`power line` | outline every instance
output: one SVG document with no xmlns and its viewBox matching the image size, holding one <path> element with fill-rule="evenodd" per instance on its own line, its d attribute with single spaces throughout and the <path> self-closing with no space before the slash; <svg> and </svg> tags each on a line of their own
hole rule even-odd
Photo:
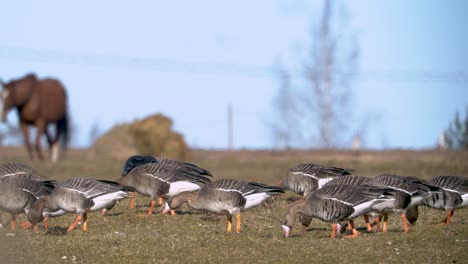
<svg viewBox="0 0 468 264">
<path fill-rule="evenodd" d="M 33 61 L 44 63 L 55 64 L 88 65 L 109 68 L 134 68 L 162 72 L 177 72 L 193 74 L 221 75 L 227 75 L 246 76 L 264 78 L 277 78 L 277 72 L 274 68 L 270 66 L 247 64 L 240 64 L 209 62 L 195 61 L 186 61 L 170 59 L 134 57 L 130 56 L 105 55 L 89 54 L 74 52 L 66 52 L 36 49 L 4 46 L 0 46 L 0 59 Z M 371 71 L 367 72 L 359 72 L 345 75 L 343 76 L 365 81 L 390 82 L 434 82 L 457 83 L 464 83 L 468 82 L 468 73 L 464 72 L 455 72 L 451 71 L 443 72 L 429 71 L 411 72 L 407 71 L 401 72 L 388 72 Z"/>
</svg>

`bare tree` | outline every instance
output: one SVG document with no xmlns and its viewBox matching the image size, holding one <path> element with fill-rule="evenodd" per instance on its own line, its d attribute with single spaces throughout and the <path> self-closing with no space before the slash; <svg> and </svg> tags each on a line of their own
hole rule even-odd
<svg viewBox="0 0 468 264">
<path fill-rule="evenodd" d="M 296 91 L 295 96 L 290 104 L 296 107 L 296 111 L 281 111 L 297 117 L 288 116 L 279 120 L 293 119 L 300 121 L 289 125 L 287 130 L 279 130 L 289 134 L 282 137 L 289 138 L 293 136 L 292 132 L 300 131 L 298 138 L 303 141 L 301 145 L 329 148 L 342 146 L 345 141 L 350 141 L 352 135 L 350 123 L 353 117 L 350 105 L 352 98 L 352 77 L 355 72 L 359 52 L 357 46 L 349 38 L 345 22 L 341 23 L 336 23 L 333 11 L 333 4 L 331 0 L 325 0 L 322 15 L 318 26 L 314 28 L 310 48 L 304 63 L 301 67 L 302 71 L 300 86 L 296 86 L 292 89 L 287 89 Z M 283 84 L 280 89 L 278 98 L 287 101 L 284 97 L 285 89 Z M 284 105 L 274 103 L 275 110 L 281 109 Z M 284 83 L 284 77 L 280 77 Z"/>
<path fill-rule="evenodd" d="M 311 47 L 309 60 L 304 64 L 304 73 L 306 80 L 306 86 L 304 90 L 304 100 L 307 111 L 310 115 L 310 121 L 316 128 L 317 134 L 315 136 L 318 146 L 327 148 L 340 146 L 343 142 L 344 137 L 348 136 L 344 131 L 350 130 L 347 121 L 352 119 L 350 107 L 349 109 L 352 93 L 351 88 L 352 74 L 356 67 L 356 63 L 358 55 L 358 49 L 351 43 L 346 43 L 344 28 L 340 28 L 341 32 L 334 33 L 332 23 L 333 19 L 332 0 L 326 0 L 324 3 L 323 12 L 319 28 L 314 32 L 315 40 Z"/>
<path fill-rule="evenodd" d="M 463 120 L 460 119 L 460 115 L 458 111 L 456 112 L 454 120 L 450 122 L 448 129 L 444 132 L 449 149 L 468 149 L 468 105 L 465 110 L 465 116 Z"/>
<path fill-rule="evenodd" d="M 288 149 L 289 148 L 297 146 L 297 142 L 300 142 L 302 138 L 302 134 L 300 128 L 300 120 L 297 119 L 301 116 L 297 105 L 297 95 L 293 93 L 291 86 L 290 77 L 288 73 L 281 66 L 277 70 L 277 75 L 279 76 L 280 84 L 279 92 L 273 103 L 275 115 L 274 121 L 270 122 L 270 125 L 274 142 L 277 147 Z"/>
</svg>

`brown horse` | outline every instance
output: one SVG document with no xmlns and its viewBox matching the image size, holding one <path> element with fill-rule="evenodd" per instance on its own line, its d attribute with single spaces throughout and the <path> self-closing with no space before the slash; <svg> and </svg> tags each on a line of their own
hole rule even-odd
<svg viewBox="0 0 468 264">
<path fill-rule="evenodd" d="M 3 88 L 0 92 L 0 118 L 5 122 L 7 113 L 11 108 L 16 107 L 19 117 L 21 129 L 24 135 L 24 139 L 25 145 L 29 153 L 30 158 L 34 159 L 33 151 L 29 137 L 28 125 L 34 125 L 36 128 L 35 149 L 39 159 L 43 159 L 40 147 L 41 136 L 45 133 L 51 152 L 51 160 L 56 161 L 58 157 L 59 138 L 62 134 L 64 138 L 63 143 L 65 147 L 68 140 L 68 127 L 67 98 L 65 90 L 63 86 L 58 80 L 52 79 L 44 79 L 40 80 L 33 74 L 29 74 L 24 77 L 7 83 L 0 82 Z M 56 135 L 53 139 L 48 129 L 48 125 L 54 123 L 56 126 Z"/>
</svg>

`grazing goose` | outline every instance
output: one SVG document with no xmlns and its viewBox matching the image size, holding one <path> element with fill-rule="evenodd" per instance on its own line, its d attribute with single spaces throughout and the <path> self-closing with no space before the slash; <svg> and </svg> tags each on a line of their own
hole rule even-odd
<svg viewBox="0 0 468 264">
<path fill-rule="evenodd" d="M 414 177 L 406 177 L 390 174 L 383 174 L 374 178 L 366 184 L 380 188 L 386 188 L 394 190 L 395 200 L 389 202 L 383 207 L 381 209 L 379 213 L 383 213 L 383 232 L 387 232 L 388 218 L 388 213 L 393 212 L 398 214 L 401 216 L 405 234 L 409 231 L 407 212 L 408 208 L 414 208 L 423 202 L 422 201 L 434 192 L 438 191 L 438 188 L 433 187 Z M 414 213 L 414 209 L 410 211 Z"/>
<path fill-rule="evenodd" d="M 16 177 L 5 177 L 0 183 L 0 210 L 7 212 L 11 215 L 11 229 L 16 230 L 16 217 L 18 214 L 25 213 L 27 214 L 34 202 L 40 198 L 51 193 L 54 188 L 54 184 L 53 181 L 43 180 L 34 180 L 27 177 L 18 176 Z M 21 225 L 23 227 L 28 227 L 30 223 L 26 222 Z"/>
<path fill-rule="evenodd" d="M 203 177 L 212 176 L 210 172 L 194 164 L 175 160 L 165 159 L 167 158 L 156 157 L 145 155 L 135 155 L 129 157 L 124 164 L 122 171 L 122 176 L 127 175 L 130 171 L 136 167 L 149 163 L 157 163 L 164 166 L 174 169 L 180 172 L 194 176 L 194 177 L 203 176 Z M 135 198 L 133 192 L 130 202 L 130 207 L 134 209 L 135 203 Z M 163 198 L 159 197 L 159 205 L 163 204 L 162 203 L 162 199 Z M 173 211 L 170 212 L 173 213 Z"/>
<path fill-rule="evenodd" d="M 344 175 L 349 175 L 350 171 L 345 169 L 329 166 L 308 163 L 304 164 L 300 164 L 290 169 L 288 175 L 284 179 L 284 184 L 286 188 L 300 195 L 306 196 L 307 194 L 320 188 L 326 183 L 336 177 Z"/>
<path fill-rule="evenodd" d="M 442 192 L 430 196 L 423 201 L 423 204 L 429 207 L 446 211 L 447 215 L 446 219 L 442 222 L 449 225 L 455 209 L 462 208 L 468 206 L 468 178 L 459 176 L 436 176 L 427 182 L 431 185 L 441 188 Z"/>
<path fill-rule="evenodd" d="M 192 174 L 169 167 L 159 163 L 145 163 L 147 164 L 140 165 L 132 169 L 120 179 L 118 180 L 121 184 L 133 187 L 140 194 L 152 197 L 151 205 L 147 215 L 152 215 L 157 200 L 160 196 L 166 200 L 182 192 L 199 190 L 201 186 L 211 181 L 206 175 Z M 175 214 L 173 210 L 172 211 L 167 203 L 163 213 L 171 210 L 171 215 Z"/>
<path fill-rule="evenodd" d="M 36 171 L 32 168 L 22 163 L 16 162 L 7 162 L 9 163 L 4 163 L 0 165 L 0 181 L 2 181 L 8 178 L 15 177 L 23 177 L 23 176 L 29 179 L 32 179 L 37 180 L 46 179 L 46 178 L 42 176 Z"/>
<path fill-rule="evenodd" d="M 278 195 L 284 192 L 282 188 L 254 182 L 247 182 L 231 179 L 221 179 L 208 183 L 197 192 L 184 192 L 168 200 L 171 208 L 177 208 L 186 202 L 190 206 L 195 209 L 206 210 L 216 214 L 227 216 L 227 232 L 232 232 L 232 218 L 235 214 L 237 220 L 236 231 L 238 234 L 241 230 L 241 225 L 240 212 L 253 208 L 260 205 L 268 198 L 273 195 Z"/>
<path fill-rule="evenodd" d="M 326 185 L 335 184 L 347 184 L 356 185 L 360 186 L 365 185 L 372 179 L 370 178 L 365 176 L 351 175 L 345 175 L 340 177 L 336 177 L 330 181 L 326 183 Z M 372 211 L 370 214 L 366 214 L 365 213 L 364 218 L 366 225 L 368 231 L 373 231 L 373 229 L 372 225 L 369 220 L 369 215 L 373 215 Z M 380 229 L 379 223 L 377 219 L 377 229 Z M 302 219 L 303 224 L 306 223 Z"/>
<path fill-rule="evenodd" d="M 355 185 L 343 184 L 328 184 L 308 195 L 304 199 L 294 202 L 288 208 L 282 222 L 282 226 L 284 231 L 285 237 L 289 237 L 290 232 L 294 225 L 298 214 L 304 216 L 301 220 L 305 219 L 309 221 L 313 218 L 317 218 L 323 221 L 332 223 L 332 230 L 331 237 L 335 239 L 337 231 L 337 224 L 343 221 L 349 221 L 353 234 L 345 237 L 358 237 L 359 233 L 356 229 L 354 225 L 353 219 L 357 217 L 371 212 L 375 206 L 385 201 L 394 198 L 384 190 Z"/>
<path fill-rule="evenodd" d="M 44 210 L 46 208 L 53 212 L 60 212 L 59 214 L 64 212 L 78 214 L 75 220 L 66 231 L 69 232 L 73 230 L 81 219 L 83 222 L 82 230 L 87 232 L 87 213 L 90 211 L 95 211 L 111 207 L 119 200 L 130 197 L 127 192 L 135 190 L 130 187 L 121 185 L 115 182 L 102 180 L 79 178 L 73 178 L 65 181 L 56 186 L 50 195 L 42 197 L 35 202 L 29 211 L 28 218 L 32 225 L 44 220 Z"/>
</svg>

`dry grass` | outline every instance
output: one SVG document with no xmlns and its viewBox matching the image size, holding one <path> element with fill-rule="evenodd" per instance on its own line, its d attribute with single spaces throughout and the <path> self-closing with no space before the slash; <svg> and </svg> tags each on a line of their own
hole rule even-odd
<svg viewBox="0 0 468 264">
<path fill-rule="evenodd" d="M 367 233 L 364 229 L 359 239 L 330 239 L 330 225 L 314 219 L 307 233 L 301 235 L 298 226 L 293 230 L 293 237 L 284 239 L 279 222 L 291 197 L 296 196 L 288 192 L 271 204 L 242 213 L 243 233 L 225 234 L 225 218 L 193 211 L 184 206 L 176 217 L 156 215 L 149 217 L 137 217 L 136 213 L 147 212 L 148 198 L 137 196 L 137 209 L 128 209 L 127 200 L 117 205 L 104 220 L 97 212 L 89 215 L 89 232 L 83 233 L 79 228 L 67 235 L 55 235 L 48 231 L 32 232 L 22 229 L 12 234 L 9 229 L 0 230 L 0 258 L 3 263 L 43 262 L 88 263 L 128 262 L 135 263 L 207 263 L 233 262 L 237 263 L 260 262 L 291 263 L 318 262 L 429 263 L 467 262 L 468 256 L 468 225 L 467 221 L 468 209 L 455 211 L 453 226 L 431 225 L 444 218 L 444 212 L 423 208 L 418 221 L 407 234 L 403 234 L 400 219 L 396 216 L 390 216 L 389 233 Z M 271 184 L 279 182 L 290 167 L 300 162 L 313 162 L 355 169 L 356 174 L 372 176 L 382 172 L 390 172 L 427 178 L 441 174 L 468 175 L 468 152 L 410 151 L 364 152 L 338 151 L 293 151 L 287 152 L 249 151 L 229 152 L 196 150 L 191 153 L 192 161 L 213 172 L 216 178 L 233 178 L 259 181 Z M 119 176 L 124 159 L 105 159 L 89 158 L 86 150 L 74 150 L 69 152 L 66 160 L 56 164 L 26 160 L 24 149 L 4 148 L 0 150 L 0 162 L 16 160 L 26 162 L 50 178 L 61 180 L 75 176 L 116 180 Z M 51 226 L 66 227 L 72 222 L 73 215 L 68 215 L 50 220 Z M 363 221 L 359 218 L 356 225 L 363 227 Z M 21 215 L 20 221 L 26 219 Z"/>
</svg>

